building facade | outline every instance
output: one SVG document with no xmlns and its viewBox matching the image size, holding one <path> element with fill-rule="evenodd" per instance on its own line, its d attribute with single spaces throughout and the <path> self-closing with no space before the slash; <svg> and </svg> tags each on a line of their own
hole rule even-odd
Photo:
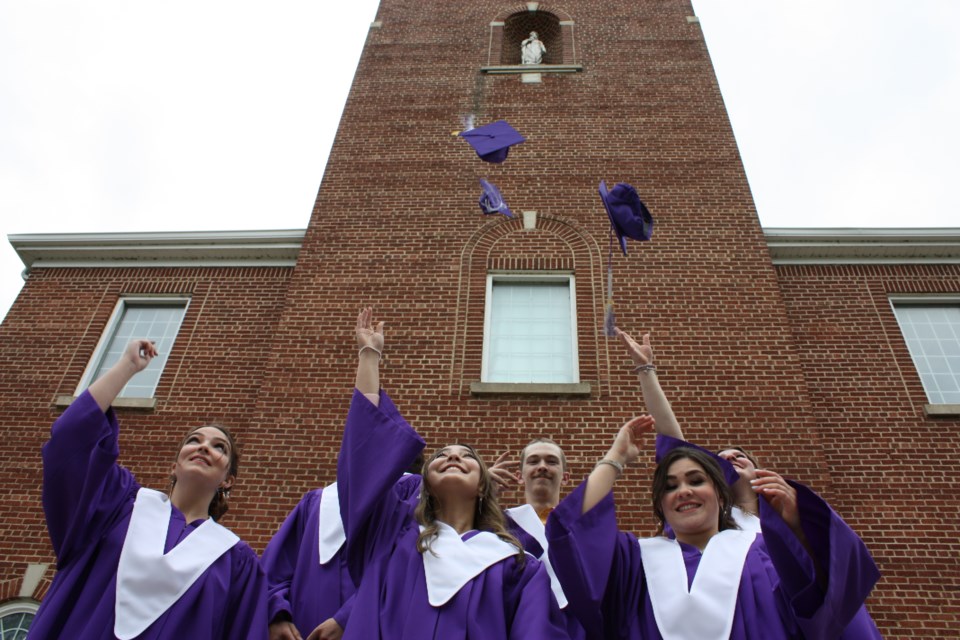
<svg viewBox="0 0 960 640">
<path fill-rule="evenodd" d="M 370 31 L 308 227 L 302 232 L 21 236 L 10 239 L 30 269 L 26 285 L 0 329 L 0 452 L 7 470 L 0 480 L 0 603 L 40 600 L 55 570 L 40 507 L 40 448 L 53 421 L 129 331 L 157 332 L 170 348 L 153 378 L 120 402 L 122 460 L 146 486 L 165 488 L 176 436 L 197 423 L 218 420 L 237 428 L 245 455 L 227 524 L 260 551 L 303 492 L 334 479 L 336 454 L 354 375 L 356 312 L 367 304 L 388 324 L 382 383 L 432 448 L 454 441 L 472 442 L 488 459 L 545 434 L 564 444 L 579 479 L 606 450 L 622 422 L 643 410 L 638 382 L 620 345 L 602 334 L 608 262 L 613 261 L 617 321 L 628 332 L 652 332 L 660 378 L 689 439 L 712 448 L 736 442 L 755 452 L 766 466 L 811 485 L 864 537 L 885 574 L 868 605 L 888 637 L 943 636 L 960 623 L 957 464 L 949 455 L 958 443 L 960 360 L 960 231 L 762 230 L 699 25 L 687 0 L 628 2 L 605 0 L 507 4 L 479 0 L 443 10 L 405 0 L 384 0 Z M 609 222 L 597 195 L 598 181 L 635 185 L 656 219 L 653 241 L 631 244 L 628 256 L 611 254 Z M 463 140 L 450 134 L 471 116 L 479 125 L 505 118 L 528 138 L 500 165 L 483 164 Z M 617 486 L 622 527 L 644 534 L 654 530 L 647 491 L 652 454 Z M 518 218 L 484 217 L 477 206 L 480 177 L 496 183 Z M 519 45 L 534 30 L 548 51 L 538 65 L 520 65 Z"/>
</svg>

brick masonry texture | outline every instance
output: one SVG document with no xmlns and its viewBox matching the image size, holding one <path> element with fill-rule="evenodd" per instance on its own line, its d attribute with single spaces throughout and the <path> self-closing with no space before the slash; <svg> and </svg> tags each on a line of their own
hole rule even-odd
<svg viewBox="0 0 960 640">
<path fill-rule="evenodd" d="M 50 401 L 73 391 L 120 293 L 189 292 L 193 298 L 151 412 L 120 410 L 122 460 L 147 485 L 163 489 L 178 437 L 189 426 L 215 419 L 237 426 L 245 457 L 226 523 L 260 551 L 304 492 L 335 479 L 335 463 L 356 366 L 355 319 L 360 306 L 371 305 L 388 324 L 382 383 L 432 449 L 454 441 L 473 442 L 488 460 L 544 434 L 564 444 L 577 482 L 606 450 L 623 421 L 644 410 L 627 355 L 601 331 L 610 227 L 596 191 L 599 180 L 635 184 L 657 220 L 653 240 L 614 257 L 617 318 L 624 330 L 652 333 L 661 380 L 689 439 L 711 448 L 737 442 L 757 454 L 765 465 L 813 486 L 865 537 L 885 574 L 869 605 L 887 637 L 941 637 L 958 626 L 957 463 L 939 453 L 956 451 L 956 420 L 924 418 L 925 399 L 886 298 L 893 291 L 958 292 L 960 277 L 955 267 L 777 267 L 771 261 L 700 28 L 687 1 L 573 1 L 539 7 L 573 23 L 578 74 L 545 74 L 541 84 L 522 84 L 517 75 L 482 75 L 491 49 L 489 23 L 526 10 L 525 5 L 482 1 L 436 5 L 408 0 L 383 0 L 364 50 L 295 269 L 36 269 L 0 330 L 0 424 L 5 472 L 0 480 L 0 585 L 19 579 L 27 562 L 53 562 L 40 508 L 40 447 L 57 412 Z M 471 397 L 469 386 L 481 377 L 485 283 L 489 270 L 564 271 L 575 274 L 580 373 L 593 389 L 589 398 L 538 396 Z M 505 118 L 528 138 L 503 165 L 482 164 L 466 143 L 450 134 L 470 112 L 482 123 Z M 652 454 L 617 483 L 621 527 L 642 534 L 654 533 L 648 489 Z M 478 178 L 497 183 L 514 211 L 537 210 L 537 230 L 523 230 L 520 222 L 481 216 Z M 514 505 L 522 496 L 514 491 L 503 502 Z"/>
</svg>

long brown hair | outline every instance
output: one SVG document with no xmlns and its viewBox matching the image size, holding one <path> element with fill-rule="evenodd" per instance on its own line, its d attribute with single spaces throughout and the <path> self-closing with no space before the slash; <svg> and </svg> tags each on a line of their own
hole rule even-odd
<svg viewBox="0 0 960 640">
<path fill-rule="evenodd" d="M 177 450 L 175 461 L 179 459 L 180 452 L 192 434 L 204 427 L 211 427 L 220 431 L 225 435 L 229 445 L 230 462 L 227 475 L 237 477 L 241 455 L 236 440 L 228 428 L 219 423 L 212 423 L 191 429 L 183 438 Z M 208 515 L 215 521 L 219 522 L 220 518 L 229 511 L 228 499 L 230 488 L 218 489 L 208 507 Z M 171 491 L 176 482 L 176 477 L 171 474 Z"/>
<path fill-rule="evenodd" d="M 656 468 L 653 476 L 651 500 L 654 512 L 659 521 L 657 535 L 663 535 L 666 522 L 665 515 L 662 508 L 662 502 L 668 486 L 668 472 L 671 465 L 679 459 L 689 459 L 701 466 L 714 485 L 714 489 L 720 506 L 718 522 L 718 531 L 740 528 L 733 519 L 732 508 L 735 504 L 732 490 L 727 484 L 720 466 L 710 455 L 700 450 L 687 447 L 680 447 L 672 450 L 662 457 Z"/>
<path fill-rule="evenodd" d="M 519 541 L 507 530 L 505 516 L 498 502 L 493 480 L 486 465 L 474 447 L 467 444 L 457 443 L 470 451 L 478 462 L 480 469 L 479 495 L 474 516 L 474 529 L 493 533 L 500 539 L 515 546 L 519 551 L 515 557 L 519 566 L 525 561 L 525 553 Z M 437 501 L 430 491 L 427 472 L 429 465 L 447 447 L 443 447 L 435 452 L 429 460 L 425 460 L 422 469 L 422 485 L 418 504 L 415 511 L 417 522 L 424 527 L 417 540 L 417 549 L 420 554 L 431 550 L 431 544 L 439 532 L 437 516 Z"/>
</svg>

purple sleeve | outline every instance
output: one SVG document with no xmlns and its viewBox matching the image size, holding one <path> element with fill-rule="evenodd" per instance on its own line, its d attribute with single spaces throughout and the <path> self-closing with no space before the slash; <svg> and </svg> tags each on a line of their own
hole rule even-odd
<svg viewBox="0 0 960 640">
<path fill-rule="evenodd" d="M 512 617 L 509 625 L 511 639 L 526 640 L 530 638 L 546 639 L 570 639 L 566 627 L 566 621 L 561 612 L 552 591 L 549 577 L 543 564 L 528 555 L 521 570 L 506 572 L 507 576 L 518 576 L 516 583 L 505 585 L 504 593 L 505 609 Z"/>
<path fill-rule="evenodd" d="M 382 391 L 379 407 L 374 405 L 355 389 L 347 417 L 341 449 L 338 460 L 338 489 L 341 514 L 346 536 L 346 551 L 351 575 L 358 585 L 367 563 L 375 556 L 391 548 L 402 528 L 412 516 L 413 505 L 401 500 L 394 486 L 424 446 L 424 441 L 401 416 L 387 395 Z"/>
<path fill-rule="evenodd" d="M 118 509 L 130 501 L 139 488 L 131 473 L 117 465 L 119 426 L 112 409 L 105 414 L 86 390 L 64 412 L 53 424 L 50 438 L 42 448 L 43 470 L 43 504 L 49 533 L 60 567 L 69 562 L 74 552 L 84 549 L 97 539 L 115 516 Z"/>
<path fill-rule="evenodd" d="M 312 507 L 318 500 L 318 491 L 310 491 L 290 513 L 266 547 L 262 555 L 261 563 L 268 580 L 268 619 L 271 623 L 276 621 L 278 615 L 285 612 L 292 617 L 292 607 L 289 600 L 289 594 L 295 571 L 306 524 Z"/>
<path fill-rule="evenodd" d="M 332 617 L 342 629 L 346 629 L 346 627 L 352 611 L 356 597 L 356 593 L 354 593 L 344 602 L 340 608 Z"/>
<path fill-rule="evenodd" d="M 796 536 L 778 514 L 764 500 L 760 500 L 763 539 L 781 582 L 781 586 L 795 613 L 798 623 L 807 637 L 838 637 L 857 615 L 879 577 L 879 572 L 865 544 L 830 507 L 810 489 L 798 483 L 789 481 L 796 490 L 804 534 L 822 572 L 822 583 L 826 583 L 826 590 L 818 583 L 813 561 Z"/>
<path fill-rule="evenodd" d="M 617 529 L 613 496 L 612 491 L 587 513 L 581 514 L 586 481 L 566 497 L 550 515 L 545 527 L 551 563 L 568 599 L 567 609 L 577 617 L 590 637 L 627 629 L 643 605 L 644 585 L 640 548 L 636 538 Z"/>
<path fill-rule="evenodd" d="M 254 551 L 246 543 L 240 542 L 231 552 L 232 571 L 227 610 L 223 612 L 226 617 L 225 633 L 223 637 L 231 639 L 266 640 L 269 634 L 268 630 L 269 622 L 267 614 L 267 578 Z"/>
</svg>

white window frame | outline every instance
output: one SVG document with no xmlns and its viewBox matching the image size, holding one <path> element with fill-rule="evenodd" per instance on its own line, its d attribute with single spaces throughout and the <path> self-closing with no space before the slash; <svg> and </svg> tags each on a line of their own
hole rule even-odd
<svg viewBox="0 0 960 640">
<path fill-rule="evenodd" d="M 73 395 L 78 396 L 93 382 L 93 377 L 99 368 L 106 354 L 107 349 L 113 338 L 128 307 L 133 306 L 169 306 L 182 305 L 184 311 L 183 315 L 185 319 L 190 301 L 190 296 L 124 296 L 119 299 L 105 327 L 76 389 Z M 126 398 L 120 395 L 117 399 L 135 401 L 139 398 Z M 162 371 L 157 380 L 158 385 L 162 375 Z M 151 395 L 152 398 L 155 394 L 156 385 Z"/>
<path fill-rule="evenodd" d="M 0 604 L 0 619 L 10 616 L 23 613 L 36 615 L 39 608 L 39 603 L 31 599 L 20 598 Z M 33 621 L 31 619 L 31 627 Z"/>
<path fill-rule="evenodd" d="M 481 383 L 490 383 L 489 376 L 490 355 L 493 288 L 495 282 L 527 283 L 545 283 L 556 282 L 565 283 L 569 286 L 570 309 L 570 330 L 572 370 L 572 384 L 580 383 L 577 318 L 576 307 L 576 291 L 574 274 L 567 272 L 532 273 L 528 272 L 491 272 L 487 274 L 485 297 L 484 328 L 481 373 Z M 544 384 L 546 383 L 531 382 L 514 384 Z"/>
<path fill-rule="evenodd" d="M 896 313 L 896 305 L 915 306 L 946 307 L 951 306 L 960 307 L 960 295 L 933 295 L 925 296 L 896 295 L 888 297 L 889 303 L 900 332 L 900 336 L 906 346 L 916 373 L 921 380 L 925 395 L 929 404 L 925 407 L 927 414 L 955 415 L 960 409 L 960 405 L 933 402 L 914 361 L 914 354 L 910 351 L 907 339 Z"/>
</svg>

